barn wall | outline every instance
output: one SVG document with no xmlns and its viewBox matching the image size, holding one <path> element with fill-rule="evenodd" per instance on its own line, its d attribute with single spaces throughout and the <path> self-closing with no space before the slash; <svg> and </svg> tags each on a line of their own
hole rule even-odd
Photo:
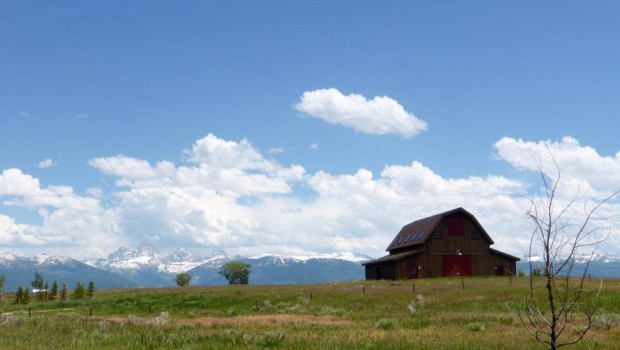
<svg viewBox="0 0 620 350">
<path fill-rule="evenodd" d="M 472 276 L 483 275 L 495 275 L 497 271 L 507 275 L 516 273 L 516 261 L 504 255 L 491 252 L 490 248 L 491 242 L 482 229 L 470 216 L 460 213 L 456 213 L 445 217 L 437 224 L 434 232 L 430 232 L 424 244 L 399 248 L 390 251 L 391 255 L 416 250 L 423 250 L 418 254 L 389 263 L 383 263 L 381 279 L 401 279 L 435 277 L 444 276 L 443 257 L 461 254 L 471 258 L 471 272 Z M 366 266 L 366 279 L 377 279 L 375 266 Z M 435 231 L 440 235 L 436 239 Z M 413 277 L 412 273 L 418 274 Z"/>
<path fill-rule="evenodd" d="M 450 217 L 460 217 L 464 222 L 464 233 L 462 236 L 449 234 L 449 217 L 445 218 L 437 225 L 436 230 L 432 232 L 425 245 L 425 262 L 423 270 L 425 277 L 438 277 L 443 276 L 443 256 L 447 254 L 457 254 L 457 250 L 462 254 L 471 256 L 473 275 L 486 275 L 491 274 L 489 263 L 489 251 L 490 243 L 476 224 L 468 217 L 464 215 L 454 215 Z M 436 239 L 435 232 L 439 232 L 440 238 Z"/>
<path fill-rule="evenodd" d="M 463 254 L 488 254 L 490 243 L 475 223 L 465 215 L 454 215 L 450 217 L 460 217 L 465 221 L 465 234 L 461 236 L 449 235 L 449 217 L 445 218 L 438 224 L 436 229 L 427 240 L 427 249 L 429 253 L 455 254 L 458 249 Z M 435 232 L 440 233 L 440 239 L 435 239 Z"/>
<path fill-rule="evenodd" d="M 376 280 L 377 278 L 376 269 L 376 265 L 366 265 L 365 268 L 365 279 L 368 280 Z"/>
<path fill-rule="evenodd" d="M 498 254 L 491 253 L 489 258 L 491 274 L 495 274 L 495 267 L 502 266 L 504 270 L 504 276 L 509 274 L 516 275 L 516 261 L 502 255 Z"/>
</svg>

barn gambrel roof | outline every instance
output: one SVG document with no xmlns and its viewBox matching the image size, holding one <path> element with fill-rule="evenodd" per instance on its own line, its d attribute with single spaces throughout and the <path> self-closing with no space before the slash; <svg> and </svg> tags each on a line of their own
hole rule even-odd
<svg viewBox="0 0 620 350">
<path fill-rule="evenodd" d="M 469 217 L 479 229 L 482 236 L 488 240 L 490 244 L 495 244 L 488 234 L 473 215 L 461 207 L 415 221 L 402 227 L 400 231 L 391 243 L 386 250 L 390 251 L 407 247 L 424 244 L 429 237 L 431 237 L 437 226 L 444 218 L 459 213 Z"/>
</svg>

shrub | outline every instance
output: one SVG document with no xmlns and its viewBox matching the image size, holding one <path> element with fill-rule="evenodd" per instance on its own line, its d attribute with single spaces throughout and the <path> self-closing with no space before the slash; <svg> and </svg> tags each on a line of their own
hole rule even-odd
<svg viewBox="0 0 620 350">
<path fill-rule="evenodd" d="M 407 307 L 413 317 L 416 314 L 417 310 L 423 306 L 425 302 L 423 295 L 417 295 L 416 300 L 411 301 L 408 305 Z"/>
<path fill-rule="evenodd" d="M 319 306 L 315 308 L 314 309 L 314 314 L 318 316 L 319 315 L 340 316 L 344 315 L 344 309 L 340 308 L 336 308 L 327 306 Z"/>
<path fill-rule="evenodd" d="M 12 313 L 3 313 L 0 318 L 0 326 L 15 326 L 19 325 L 21 321 L 20 317 Z"/>
<path fill-rule="evenodd" d="M 375 323 L 374 328 L 378 329 L 387 330 L 395 329 L 398 325 L 398 320 L 394 318 L 381 318 Z"/>
<path fill-rule="evenodd" d="M 608 330 L 612 328 L 618 327 L 620 323 L 620 315 L 616 314 L 601 314 L 603 315 L 596 316 L 594 319 L 594 324 L 599 327 Z"/>
<path fill-rule="evenodd" d="M 471 331 L 473 332 L 482 331 L 485 329 L 485 325 L 484 323 L 474 322 L 472 323 L 467 324 L 467 328 Z"/>
<path fill-rule="evenodd" d="M 265 332 L 264 335 L 263 339 L 259 342 L 259 345 L 265 347 L 275 347 L 281 345 L 285 338 L 285 334 L 283 330 L 279 329 L 280 330 L 274 331 Z"/>
</svg>

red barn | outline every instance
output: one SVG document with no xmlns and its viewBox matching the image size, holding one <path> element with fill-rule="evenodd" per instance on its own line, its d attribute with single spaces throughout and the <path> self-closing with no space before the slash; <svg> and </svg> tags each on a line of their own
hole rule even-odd
<svg viewBox="0 0 620 350">
<path fill-rule="evenodd" d="M 364 263 L 366 280 L 387 279 L 411 279 L 427 277 L 455 276 L 498 275 L 515 274 L 518 258 L 491 248 L 493 241 L 474 216 L 463 208 L 459 208 L 415 221 L 403 227 L 388 247 L 389 255 Z"/>
</svg>

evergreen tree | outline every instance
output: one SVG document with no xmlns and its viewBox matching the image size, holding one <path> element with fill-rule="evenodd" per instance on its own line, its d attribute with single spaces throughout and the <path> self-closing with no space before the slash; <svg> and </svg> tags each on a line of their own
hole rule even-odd
<svg viewBox="0 0 620 350">
<path fill-rule="evenodd" d="M 44 289 L 44 280 L 42 275 L 37 271 L 35 271 L 34 275 L 35 275 L 34 279 L 31 283 L 32 287 L 35 289 L 41 290 Z"/>
<path fill-rule="evenodd" d="M 83 283 L 79 282 L 78 281 L 75 289 L 73 293 L 73 299 L 79 300 L 85 298 L 85 294 L 86 292 Z"/>
<path fill-rule="evenodd" d="M 92 299 L 94 295 L 95 291 L 95 285 L 93 281 L 91 280 L 89 283 L 88 288 L 86 292 L 87 295 L 89 299 Z"/>
<path fill-rule="evenodd" d="M 50 295 L 50 300 L 56 300 L 58 297 L 58 284 L 56 280 L 54 280 L 52 287 L 52 289 Z"/>
<path fill-rule="evenodd" d="M 43 294 L 42 292 L 44 288 L 44 280 L 42 274 L 35 270 L 34 275 L 34 280 L 30 281 L 34 292 L 36 296 L 36 300 L 38 301 L 42 301 L 43 299 Z"/>
<path fill-rule="evenodd" d="M 0 302 L 3 302 L 4 300 L 4 291 L 5 277 L 4 275 L 0 275 Z"/>
<path fill-rule="evenodd" d="M 64 284 L 63 282 L 62 287 L 62 288 L 60 292 L 60 297 L 61 301 L 66 301 L 67 294 L 68 290 L 65 282 Z"/>
<path fill-rule="evenodd" d="M 23 287 L 21 286 L 19 286 L 17 291 L 15 295 L 14 305 L 15 304 L 22 304 L 23 302 L 23 293 L 24 295 Z"/>
<path fill-rule="evenodd" d="M 44 292 L 43 290 L 42 297 L 43 301 L 49 301 L 50 297 L 49 295 L 48 284 L 49 283 L 45 282 L 44 287 Z"/>
<path fill-rule="evenodd" d="M 23 304 L 28 304 L 30 301 L 30 293 L 28 288 L 26 288 L 23 293 L 22 305 Z"/>
</svg>

